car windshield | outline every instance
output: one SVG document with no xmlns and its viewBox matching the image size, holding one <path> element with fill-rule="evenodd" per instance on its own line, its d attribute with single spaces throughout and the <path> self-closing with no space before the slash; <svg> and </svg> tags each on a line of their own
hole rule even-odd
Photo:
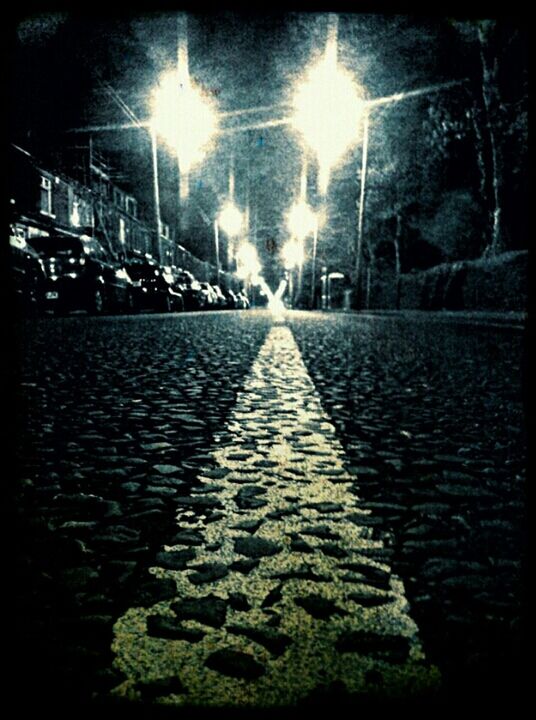
<svg viewBox="0 0 536 720">
<path fill-rule="evenodd" d="M 152 266 L 145 263 L 127 263 L 126 268 L 131 278 L 136 279 L 140 279 L 153 276 L 156 274 L 156 268 Z"/>
<path fill-rule="evenodd" d="M 38 252 L 46 256 L 51 257 L 62 254 L 79 255 L 83 255 L 83 246 L 81 242 L 78 238 L 55 236 L 48 237 L 40 236 L 39 237 L 29 238 L 28 243 Z"/>
<path fill-rule="evenodd" d="M 180 272 L 177 276 L 179 282 L 184 283 L 188 283 L 188 284 L 193 282 L 193 276 L 190 276 L 188 273 L 184 272 Z"/>
</svg>

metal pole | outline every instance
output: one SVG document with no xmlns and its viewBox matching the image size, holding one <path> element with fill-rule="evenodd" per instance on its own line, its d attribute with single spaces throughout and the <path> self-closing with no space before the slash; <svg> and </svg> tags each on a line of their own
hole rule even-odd
<svg viewBox="0 0 536 720">
<path fill-rule="evenodd" d="M 290 268 L 289 273 L 289 304 L 292 309 L 293 305 L 293 294 L 294 290 L 293 285 L 293 276 L 294 270 Z"/>
<path fill-rule="evenodd" d="M 361 259 L 363 236 L 364 205 L 365 201 L 365 193 L 367 166 L 368 150 L 369 122 L 369 114 L 365 109 L 363 117 L 363 139 L 362 162 L 360 182 L 360 194 L 358 219 L 357 240 L 355 256 L 355 275 L 356 299 L 359 303 L 359 295 Z"/>
<path fill-rule="evenodd" d="M 302 286 L 303 278 L 303 261 L 301 260 L 298 266 L 298 271 L 297 294 L 297 303 L 301 303 Z"/>
<path fill-rule="evenodd" d="M 216 270 L 217 274 L 216 279 L 217 277 L 217 285 L 219 285 L 220 273 L 220 268 L 219 245 L 219 238 L 218 223 L 217 218 L 214 222 L 214 232 L 215 250 L 215 254 Z"/>
<path fill-rule="evenodd" d="M 157 235 L 157 249 L 159 262 L 163 261 L 162 260 L 161 235 L 161 226 L 160 205 L 159 192 L 158 169 L 157 144 L 156 131 L 152 128 L 150 133 L 151 137 L 152 154 L 153 186 L 154 216 L 155 227 Z"/>
<path fill-rule="evenodd" d="M 314 309 L 315 303 L 315 295 L 316 273 L 316 256 L 317 252 L 318 230 L 318 219 L 315 219 L 315 222 L 313 232 L 313 241 L 312 264 L 311 293 L 311 302 L 310 300 L 311 309 Z"/>
</svg>

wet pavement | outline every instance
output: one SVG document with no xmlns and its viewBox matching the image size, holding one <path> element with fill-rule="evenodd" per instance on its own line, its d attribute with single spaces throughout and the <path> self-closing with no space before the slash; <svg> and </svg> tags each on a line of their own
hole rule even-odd
<svg viewBox="0 0 536 720">
<path fill-rule="evenodd" d="M 319 701 L 358 705 L 365 698 L 445 697 L 459 692 L 512 694 L 521 669 L 524 527 L 524 424 L 521 380 L 522 334 L 509 328 L 483 328 L 403 319 L 292 313 L 282 325 L 260 311 L 110 318 L 47 318 L 23 324 L 19 336 L 17 398 L 16 528 L 18 540 L 14 619 L 16 693 L 31 685 L 39 702 L 67 706 L 77 703 L 185 705 L 280 706 Z"/>
</svg>

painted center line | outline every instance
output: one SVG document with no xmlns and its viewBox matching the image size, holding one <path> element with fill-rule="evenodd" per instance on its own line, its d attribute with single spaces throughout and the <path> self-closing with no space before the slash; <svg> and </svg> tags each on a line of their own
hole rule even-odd
<svg viewBox="0 0 536 720">
<path fill-rule="evenodd" d="M 345 455 L 306 369 L 290 329 L 282 324 L 273 326 L 249 374 L 226 427 L 192 495 L 178 499 L 178 533 L 158 555 L 150 573 L 163 582 L 176 583 L 176 596 L 146 607 L 132 607 L 114 624 L 115 665 L 127 678 L 111 692 L 129 700 L 153 700 L 165 704 L 200 706 L 291 706 L 335 683 L 349 693 L 406 697 L 435 690 L 439 683 L 439 671 L 426 661 L 401 583 L 385 562 L 385 548 L 373 535 L 370 511 L 361 509 L 356 489 L 357 478 L 345 469 Z"/>
</svg>

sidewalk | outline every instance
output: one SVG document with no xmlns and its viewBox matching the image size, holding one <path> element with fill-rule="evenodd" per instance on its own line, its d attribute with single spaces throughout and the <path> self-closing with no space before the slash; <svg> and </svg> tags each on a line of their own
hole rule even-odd
<svg viewBox="0 0 536 720">
<path fill-rule="evenodd" d="M 347 310 L 342 309 L 316 310 L 320 312 L 346 314 L 353 314 L 363 317 L 393 318 L 402 317 L 419 321 L 443 321 L 448 322 L 457 321 L 467 324 L 508 327 L 515 329 L 524 329 L 529 315 L 522 311 L 457 311 L 441 310 L 437 311 L 415 310 Z"/>
</svg>

